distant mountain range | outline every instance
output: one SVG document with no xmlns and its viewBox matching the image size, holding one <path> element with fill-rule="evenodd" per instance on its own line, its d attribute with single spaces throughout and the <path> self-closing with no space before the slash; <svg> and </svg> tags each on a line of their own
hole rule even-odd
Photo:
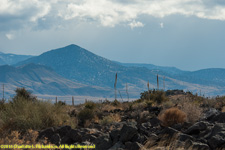
<svg viewBox="0 0 225 150">
<path fill-rule="evenodd" d="M 9 66 L 0 66 L 0 83 L 10 84 L 9 94 L 17 86 L 23 86 L 27 87 L 35 93 L 41 94 L 62 95 L 84 95 L 106 97 L 113 97 L 115 77 L 116 73 L 118 74 L 117 89 L 118 96 L 126 97 L 126 86 L 127 84 L 129 96 L 134 98 L 138 98 L 141 92 L 147 90 L 147 83 L 149 80 L 150 88 L 157 88 L 156 76 L 159 75 L 159 79 L 160 89 L 163 89 L 163 81 L 165 84 L 165 89 L 180 89 L 189 90 L 195 92 L 200 92 L 203 94 L 210 95 L 225 94 L 224 86 L 225 84 L 225 69 L 206 69 L 192 72 L 190 71 L 185 71 L 172 67 L 162 67 L 149 64 L 121 63 L 109 60 L 105 58 L 96 55 L 76 45 L 70 45 L 65 47 L 49 51 L 37 56 L 33 56 L 18 62 L 15 67 Z"/>
<path fill-rule="evenodd" d="M 107 96 L 110 94 L 110 90 L 104 89 L 100 87 L 89 86 L 82 84 L 70 81 L 70 80 L 64 78 L 56 73 L 50 68 L 42 65 L 32 64 L 27 64 L 27 65 L 16 67 L 6 65 L 0 66 L 0 83 L 5 84 L 5 93 L 6 97 L 11 95 L 17 87 L 26 87 L 28 90 L 33 91 L 34 94 L 45 95 L 54 95 L 58 96 L 71 95 L 81 96 L 83 95 L 88 96 L 92 96 L 93 93 L 95 97 L 96 96 Z"/>
<path fill-rule="evenodd" d="M 12 65 L 24 60 L 25 60 L 32 57 L 31 55 L 21 55 L 11 54 L 7 54 L 0 52 L 0 65 Z"/>
</svg>

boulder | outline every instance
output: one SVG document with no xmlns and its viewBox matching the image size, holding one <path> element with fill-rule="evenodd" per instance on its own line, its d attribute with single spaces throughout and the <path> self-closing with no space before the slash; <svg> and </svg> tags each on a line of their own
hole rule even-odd
<svg viewBox="0 0 225 150">
<path fill-rule="evenodd" d="M 82 137 L 82 141 L 88 141 L 92 142 L 96 140 L 97 138 L 97 137 L 91 134 L 87 134 L 83 136 Z"/>
<path fill-rule="evenodd" d="M 66 144 L 70 145 L 74 143 L 75 141 L 71 138 L 67 136 L 63 136 L 65 137 L 62 137 L 61 142 L 61 144 Z"/>
<path fill-rule="evenodd" d="M 218 134 L 212 137 L 208 140 L 209 146 L 213 149 L 221 148 L 222 145 L 225 144 L 225 131 L 222 135 L 222 132 L 220 135 Z"/>
<path fill-rule="evenodd" d="M 186 134 L 193 135 L 199 134 L 201 131 L 206 130 L 208 125 L 210 125 L 206 122 L 201 121 L 194 124 L 194 125 L 188 128 L 185 132 Z"/>
<path fill-rule="evenodd" d="M 209 121 L 219 114 L 221 113 L 216 109 L 215 108 L 211 108 L 207 111 L 206 111 L 201 119 L 202 120 L 208 120 Z"/>
<path fill-rule="evenodd" d="M 186 134 L 180 133 L 178 135 L 178 141 L 184 142 L 188 140 L 193 140 L 195 139 L 191 136 Z"/>
<path fill-rule="evenodd" d="M 100 150 L 109 149 L 111 146 L 112 148 L 112 142 L 110 138 L 109 134 L 105 134 L 97 138 L 94 142 L 94 143 L 96 146 L 96 150 Z"/>
<path fill-rule="evenodd" d="M 154 117 L 155 118 L 151 118 L 149 121 L 151 125 L 151 126 L 155 127 L 160 125 L 160 120 L 158 118 Z"/>
<path fill-rule="evenodd" d="M 57 133 L 61 136 L 59 137 L 63 137 L 67 135 L 71 129 L 71 127 L 69 126 L 64 126 L 57 128 L 55 131 L 55 133 Z"/>
<path fill-rule="evenodd" d="M 158 132 L 160 133 L 157 133 L 161 136 L 168 135 L 170 137 L 172 137 L 176 134 L 180 132 L 178 131 L 177 130 L 170 127 L 166 127 L 162 130 Z"/>
<path fill-rule="evenodd" d="M 182 124 L 178 123 L 179 124 L 175 124 L 171 127 L 179 131 L 181 131 L 182 127 Z"/>
<path fill-rule="evenodd" d="M 189 140 L 185 142 L 185 149 L 201 150 L 210 150 L 210 147 L 206 144 L 198 142 L 194 142 L 191 140 Z"/>
<path fill-rule="evenodd" d="M 51 144 L 55 144 L 55 145 L 59 146 L 61 142 L 60 135 L 57 133 L 55 134 L 52 136 L 51 136 L 50 140 L 49 140 Z"/>
<path fill-rule="evenodd" d="M 125 149 L 125 145 L 120 141 L 116 143 L 110 148 L 107 150 L 112 150 Z"/>
<path fill-rule="evenodd" d="M 214 122 L 221 123 L 225 123 L 225 112 L 221 113 L 217 115 L 214 117 L 213 117 L 212 121 Z"/>
<path fill-rule="evenodd" d="M 82 137 L 80 132 L 78 131 L 80 130 L 71 129 L 68 135 L 69 139 L 70 138 L 75 142 L 82 142 Z"/>
<path fill-rule="evenodd" d="M 138 132 L 141 134 L 148 135 L 149 131 L 151 128 L 151 123 L 149 122 L 145 122 L 147 123 L 143 123 L 139 125 L 138 126 Z"/>
<path fill-rule="evenodd" d="M 157 117 L 162 109 L 161 107 L 148 107 L 148 110 L 151 114 L 155 114 Z"/>
<path fill-rule="evenodd" d="M 145 150 L 145 149 L 143 145 L 137 142 L 131 143 L 133 142 L 126 142 L 125 145 L 126 145 L 126 149 L 133 150 Z"/>
<path fill-rule="evenodd" d="M 122 128 L 120 132 L 120 141 L 124 143 L 131 140 L 136 133 L 137 135 L 137 127 L 133 124 L 125 124 Z"/>
<path fill-rule="evenodd" d="M 112 140 L 113 145 L 114 144 L 118 142 L 120 137 L 120 130 L 116 129 L 115 129 L 110 132 L 110 136 Z"/>
<path fill-rule="evenodd" d="M 46 138 L 45 137 L 50 140 L 50 139 L 54 134 L 54 128 L 52 127 L 50 128 L 48 128 L 39 132 L 39 134 L 38 139 L 42 138 Z"/>
<path fill-rule="evenodd" d="M 220 148 L 221 146 L 225 144 L 225 123 L 217 123 L 212 129 L 211 133 L 206 137 L 207 141 L 208 141 L 209 145 L 212 149 Z"/>
</svg>

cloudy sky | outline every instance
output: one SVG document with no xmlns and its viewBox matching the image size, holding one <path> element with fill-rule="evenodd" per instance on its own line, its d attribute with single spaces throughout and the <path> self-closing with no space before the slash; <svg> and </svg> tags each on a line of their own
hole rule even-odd
<svg viewBox="0 0 225 150">
<path fill-rule="evenodd" d="M 225 68 L 225 0 L 0 0 L 0 51 L 7 53 L 38 55 L 46 51 L 72 44 L 76 44 L 94 53 L 112 60 L 123 62 L 148 63 L 164 66 L 174 66 L 184 70 L 194 70 L 213 67 L 214 68 Z"/>
</svg>

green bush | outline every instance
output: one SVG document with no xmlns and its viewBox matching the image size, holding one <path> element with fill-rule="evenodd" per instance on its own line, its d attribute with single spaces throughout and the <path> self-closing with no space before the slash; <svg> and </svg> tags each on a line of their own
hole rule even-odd
<svg viewBox="0 0 225 150">
<path fill-rule="evenodd" d="M 61 101 L 57 101 L 59 102 L 55 103 L 55 105 L 61 106 L 66 105 L 66 103 Z"/>
<path fill-rule="evenodd" d="M 114 100 L 111 104 L 114 106 L 119 106 L 121 104 L 118 100 Z"/>
<path fill-rule="evenodd" d="M 2 126 L 3 124 L 4 128 L 7 128 L 13 130 L 25 131 L 28 129 L 32 129 L 36 130 L 43 129 L 49 127 L 56 126 L 60 125 L 67 120 L 69 116 L 67 114 L 63 113 L 63 107 L 56 106 L 49 102 L 38 101 L 34 102 L 32 101 L 28 101 L 25 97 L 21 96 L 22 97 L 17 97 L 17 100 L 5 105 L 5 109 L 0 112 L 0 117 L 3 122 Z"/>
<path fill-rule="evenodd" d="M 114 121 L 112 117 L 110 116 L 105 116 L 101 121 L 100 119 L 100 124 L 103 125 L 107 125 L 113 122 Z"/>
<path fill-rule="evenodd" d="M 79 112 L 78 115 L 79 123 L 82 127 L 84 125 L 87 120 L 89 120 L 89 121 L 93 119 L 94 118 L 94 114 L 93 110 L 86 108 L 85 108 Z"/>
<path fill-rule="evenodd" d="M 95 103 L 91 101 L 86 101 L 88 102 L 85 102 L 84 106 L 85 104 L 85 108 L 90 109 L 92 110 L 96 108 L 96 104 Z"/>
<path fill-rule="evenodd" d="M 149 98 L 152 102 L 156 102 L 157 104 L 161 104 L 163 102 L 168 100 L 168 98 L 166 96 L 165 92 L 162 90 L 157 90 L 153 89 L 155 90 L 146 91 L 142 93 L 141 92 L 140 100 L 149 100 Z"/>
<path fill-rule="evenodd" d="M 13 101 L 21 100 L 32 101 L 33 102 L 37 100 L 35 96 L 32 95 L 30 91 L 27 91 L 24 87 L 22 88 L 18 88 L 15 90 L 16 94 L 13 98 Z"/>
</svg>

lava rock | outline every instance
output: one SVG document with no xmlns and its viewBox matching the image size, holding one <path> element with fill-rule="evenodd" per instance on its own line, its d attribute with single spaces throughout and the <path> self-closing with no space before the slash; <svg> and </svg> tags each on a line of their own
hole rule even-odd
<svg viewBox="0 0 225 150">
<path fill-rule="evenodd" d="M 129 125 L 125 124 L 122 128 L 120 132 L 120 141 L 124 143 L 131 140 L 136 133 L 137 135 L 137 127 L 132 124 Z"/>
<path fill-rule="evenodd" d="M 59 146 L 61 142 L 60 135 L 56 133 L 57 134 L 55 134 L 50 138 L 50 142 L 51 144 L 55 144 L 55 145 Z"/>
<path fill-rule="evenodd" d="M 60 128 L 56 129 L 55 133 L 57 133 L 61 136 L 59 137 L 63 137 L 67 135 L 71 129 L 71 127 L 69 126 L 61 126 L 63 127 L 58 127 Z"/>
<path fill-rule="evenodd" d="M 50 128 L 48 128 L 39 132 L 39 134 L 38 139 L 45 138 L 45 136 L 48 140 L 49 139 L 54 135 L 54 128 L 52 127 Z"/>
<path fill-rule="evenodd" d="M 198 122 L 194 124 L 194 125 L 187 129 L 185 133 L 190 135 L 197 134 L 198 134 L 202 131 L 207 129 L 207 124 L 208 126 L 207 122 L 200 121 L 202 122 Z"/>
</svg>

